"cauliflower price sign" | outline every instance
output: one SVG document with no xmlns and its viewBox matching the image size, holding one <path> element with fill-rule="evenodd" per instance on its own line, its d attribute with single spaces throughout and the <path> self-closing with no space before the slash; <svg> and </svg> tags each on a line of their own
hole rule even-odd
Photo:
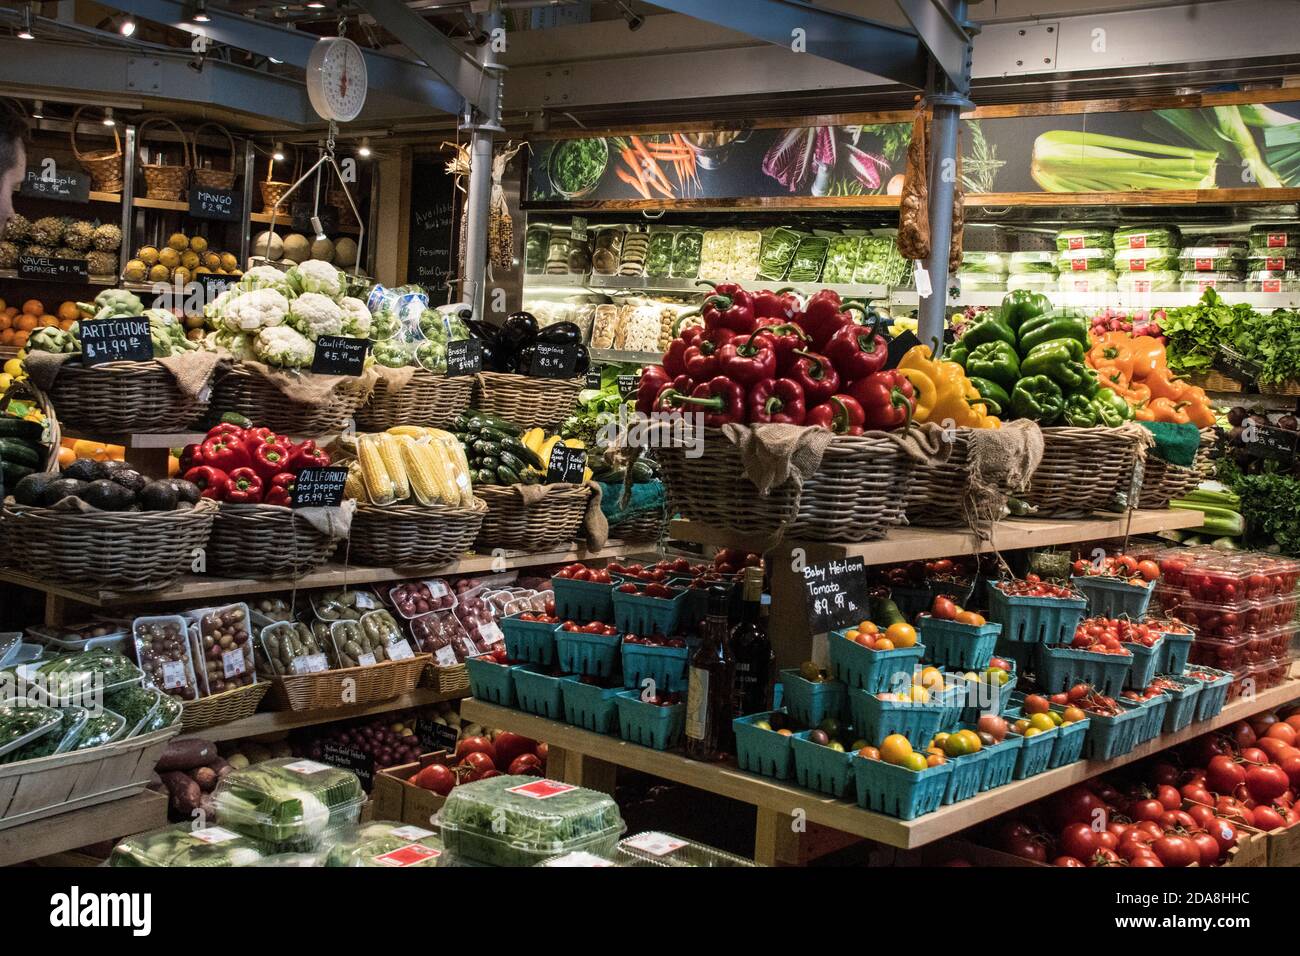
<svg viewBox="0 0 1300 956">
<path fill-rule="evenodd" d="M 862 558 L 856 557 L 815 565 L 808 565 L 803 570 L 804 584 L 813 633 L 823 633 L 859 622 L 868 616 L 866 574 Z"/>
<path fill-rule="evenodd" d="M 82 364 L 87 367 L 114 361 L 152 361 L 154 356 L 149 319 L 145 317 L 119 317 L 99 320 L 85 320 L 80 323 L 80 331 L 82 342 Z"/>
<path fill-rule="evenodd" d="M 370 339 L 335 335 L 321 334 L 317 340 L 311 368 L 312 373 L 351 376 L 360 376 L 364 369 L 365 361 L 370 345 Z"/>
</svg>

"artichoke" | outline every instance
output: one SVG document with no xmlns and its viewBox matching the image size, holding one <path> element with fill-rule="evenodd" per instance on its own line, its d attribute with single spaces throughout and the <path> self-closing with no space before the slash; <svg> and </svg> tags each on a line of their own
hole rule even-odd
<svg viewBox="0 0 1300 956">
<path fill-rule="evenodd" d="M 8 222 L 3 231 L 3 239 L 16 243 L 27 241 L 30 237 L 31 221 L 21 214 L 15 213 Z"/>
</svg>

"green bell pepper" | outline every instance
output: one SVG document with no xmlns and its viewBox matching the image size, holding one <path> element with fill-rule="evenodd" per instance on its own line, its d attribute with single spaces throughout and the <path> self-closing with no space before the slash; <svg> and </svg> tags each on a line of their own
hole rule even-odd
<svg viewBox="0 0 1300 956">
<path fill-rule="evenodd" d="M 1012 330 L 1019 330 L 1024 322 L 1052 311 L 1051 301 L 1044 295 L 1026 290 L 1015 290 L 1006 295 L 1001 304 L 1000 317 L 1004 324 Z"/>
<path fill-rule="evenodd" d="M 970 351 L 960 340 L 951 346 L 944 349 L 941 359 L 953 362 L 964 368 Z"/>
<path fill-rule="evenodd" d="M 965 346 L 968 350 L 972 350 L 979 345 L 994 341 L 1002 341 L 1014 347 L 1016 343 L 1016 332 L 1004 322 L 998 314 L 990 312 L 980 318 L 964 332 L 959 341 L 961 345 Z"/>
<path fill-rule="evenodd" d="M 1037 345 L 1057 339 L 1074 339 L 1086 346 L 1088 323 L 1086 319 L 1081 313 L 1071 310 L 1057 310 L 1027 321 L 1018 331 L 1018 344 L 1021 355 L 1026 355 Z"/>
<path fill-rule="evenodd" d="M 1102 387 L 1093 397 L 1092 401 L 1098 412 L 1099 423 L 1108 427 L 1117 427 L 1124 422 L 1133 419 L 1133 409 L 1123 397 L 1111 389 Z"/>
<path fill-rule="evenodd" d="M 1064 397 L 1058 385 L 1050 378 L 1044 375 L 1019 379 L 1011 393 L 1012 409 L 1016 417 L 1033 419 L 1043 425 L 1049 425 L 1061 416 L 1064 406 Z"/>
<path fill-rule="evenodd" d="M 1020 372 L 1024 376 L 1048 375 L 1065 390 L 1071 392 L 1080 390 L 1089 379 L 1089 368 L 1083 363 L 1084 346 L 1075 339 L 1056 339 L 1036 345 L 1025 356 L 1020 365 Z"/>
<path fill-rule="evenodd" d="M 979 392 L 991 415 L 1001 416 L 1010 411 L 1011 401 L 1008 392 L 998 383 L 988 379 L 979 377 L 971 377 L 969 380 L 974 388 Z"/>
<path fill-rule="evenodd" d="M 991 380 L 1008 389 L 1013 388 L 1020 376 L 1020 362 L 1015 349 L 1004 341 L 991 341 L 975 347 L 967 358 L 965 366 L 968 375 Z"/>
<path fill-rule="evenodd" d="M 1099 420 L 1099 412 L 1090 398 L 1083 395 L 1073 395 L 1066 399 L 1063 410 L 1063 417 L 1065 424 L 1074 427 L 1093 427 L 1097 425 Z"/>
</svg>

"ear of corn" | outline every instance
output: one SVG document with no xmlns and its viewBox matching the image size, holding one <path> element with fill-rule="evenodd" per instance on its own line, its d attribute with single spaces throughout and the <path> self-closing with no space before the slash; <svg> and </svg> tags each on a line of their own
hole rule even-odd
<svg viewBox="0 0 1300 956">
<path fill-rule="evenodd" d="M 388 472 L 384 457 L 379 446 L 379 435 L 366 434 L 358 436 L 357 443 L 358 458 L 365 484 L 367 495 L 372 503 L 378 505 L 387 505 L 396 500 L 395 486 Z"/>
<path fill-rule="evenodd" d="M 459 496 L 446 469 L 448 462 L 440 444 L 427 438 L 417 440 L 409 438 L 402 442 L 402 452 L 409 476 L 412 494 L 422 505 L 451 504 L 458 502 Z"/>
<path fill-rule="evenodd" d="M 402 500 L 410 497 L 410 484 L 403 457 L 402 444 L 413 440 L 408 436 L 396 436 L 382 433 L 376 436 L 378 448 L 392 484 L 395 498 Z"/>
<path fill-rule="evenodd" d="M 348 465 L 348 474 L 345 484 L 345 497 L 359 501 L 366 501 L 368 497 L 366 485 L 361 466 L 355 460 Z"/>
</svg>

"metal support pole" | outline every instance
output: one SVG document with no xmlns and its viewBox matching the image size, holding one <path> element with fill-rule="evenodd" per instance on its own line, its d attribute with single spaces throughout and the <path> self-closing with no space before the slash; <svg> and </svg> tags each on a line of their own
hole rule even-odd
<svg viewBox="0 0 1300 956">
<path fill-rule="evenodd" d="M 471 112 L 470 122 L 461 124 L 461 129 L 470 132 L 470 174 L 463 215 L 467 217 L 465 236 L 466 245 L 460 298 L 469 304 L 475 319 L 482 321 L 486 318 L 484 309 L 487 257 L 487 241 L 492 179 L 493 133 L 502 129 L 500 122 L 500 102 L 499 97 L 488 116 Z M 490 11 L 480 17 L 480 26 L 489 39 L 478 48 L 478 60 L 486 73 L 500 70 L 493 47 L 494 34 L 503 21 L 495 4 Z"/>
</svg>

